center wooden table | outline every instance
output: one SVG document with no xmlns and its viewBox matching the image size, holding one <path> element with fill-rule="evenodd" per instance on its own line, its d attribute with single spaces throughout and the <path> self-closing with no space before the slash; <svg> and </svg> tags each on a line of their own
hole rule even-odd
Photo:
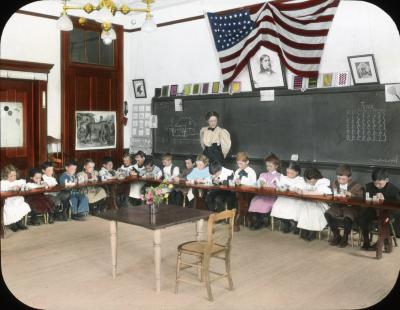
<svg viewBox="0 0 400 310">
<path fill-rule="evenodd" d="M 153 242 L 156 286 L 156 291 L 160 293 L 161 283 L 161 278 L 160 274 L 161 266 L 161 229 L 184 223 L 196 221 L 196 237 L 198 241 L 203 240 L 203 227 L 204 219 L 207 219 L 212 212 L 208 211 L 190 208 L 182 208 L 181 206 L 169 205 L 161 205 L 157 214 L 151 214 L 148 206 L 143 205 L 139 206 L 108 210 L 97 216 L 103 219 L 110 221 L 110 232 L 112 263 L 112 270 L 113 278 L 116 278 L 117 258 L 117 223 L 120 222 L 146 228 L 154 231 Z"/>
</svg>

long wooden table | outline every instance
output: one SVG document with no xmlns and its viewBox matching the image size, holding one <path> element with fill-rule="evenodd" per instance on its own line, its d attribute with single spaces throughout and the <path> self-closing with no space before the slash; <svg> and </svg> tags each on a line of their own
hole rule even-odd
<svg viewBox="0 0 400 310">
<path fill-rule="evenodd" d="M 395 210 L 400 211 L 400 202 L 385 202 L 375 203 L 367 202 L 363 199 L 335 197 L 332 195 L 308 196 L 303 196 L 297 193 L 288 191 L 282 192 L 272 188 L 260 188 L 240 185 L 238 186 L 226 186 L 222 185 L 218 186 L 199 184 L 194 184 L 189 182 L 181 181 L 179 182 L 171 182 L 172 184 L 204 191 L 213 190 L 222 190 L 235 192 L 238 200 L 238 208 L 235 223 L 236 231 L 240 230 L 239 224 L 247 209 L 246 195 L 251 194 L 255 195 L 278 196 L 282 196 L 300 199 L 345 205 L 367 207 L 371 207 L 376 209 L 378 218 L 378 239 L 376 251 L 376 256 L 379 260 L 382 256 L 382 250 L 385 238 L 388 241 L 388 251 L 391 252 L 393 247 L 390 235 L 390 227 L 387 219 L 389 215 L 389 210 Z M 98 181 L 78 184 L 71 188 L 60 185 L 47 189 L 37 189 L 26 191 L 15 191 L 1 192 L 1 208 L 0 212 L 1 218 L 1 237 L 4 238 L 3 210 L 4 200 L 9 197 L 33 195 L 48 192 L 56 192 L 64 190 L 83 188 L 89 186 L 108 186 L 111 197 L 111 209 L 118 209 L 116 202 L 116 190 L 118 185 L 145 181 L 150 184 L 158 184 L 162 181 L 155 179 L 132 176 L 124 179 L 116 179 L 104 181 Z M 200 197 L 196 197 L 204 204 Z"/>
</svg>

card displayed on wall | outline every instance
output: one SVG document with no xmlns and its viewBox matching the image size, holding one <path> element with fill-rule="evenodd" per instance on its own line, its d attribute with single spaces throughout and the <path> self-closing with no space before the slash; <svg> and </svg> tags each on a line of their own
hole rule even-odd
<svg viewBox="0 0 400 310">
<path fill-rule="evenodd" d="M 190 95 L 191 93 L 191 88 L 192 84 L 185 84 L 183 90 L 183 95 L 186 96 Z"/>
<path fill-rule="evenodd" d="M 332 87 L 333 85 L 333 73 L 323 73 L 322 76 L 322 87 Z"/>
<path fill-rule="evenodd" d="M 336 72 L 336 77 L 335 86 L 338 87 L 349 86 L 350 84 L 350 77 L 349 72 L 338 72 L 337 74 Z"/>
<path fill-rule="evenodd" d="M 261 90 L 260 93 L 260 101 L 272 101 L 276 100 L 274 98 L 274 91 L 273 89 L 271 90 Z"/>
<path fill-rule="evenodd" d="M 318 77 L 314 77 L 312 78 L 308 78 L 308 83 L 307 87 L 308 89 L 317 88 L 318 84 Z"/>
<path fill-rule="evenodd" d="M 181 99 L 175 99 L 174 101 L 175 107 L 175 111 L 179 112 L 183 111 L 183 100 Z"/>
<path fill-rule="evenodd" d="M 212 93 L 215 94 L 219 93 L 220 87 L 220 82 L 213 82 L 212 89 Z"/>
<path fill-rule="evenodd" d="M 0 143 L 2 148 L 5 147 L 23 147 L 24 142 L 23 138 L 24 134 L 23 108 L 23 104 L 20 102 L 0 102 L 1 115 L 0 119 L 1 131 L 1 138 Z"/>
<path fill-rule="evenodd" d="M 230 84 L 223 84 L 222 93 L 228 93 L 230 88 Z"/>
<path fill-rule="evenodd" d="M 75 146 L 75 150 L 109 149 L 116 148 L 116 111 L 76 111 L 75 114 L 76 131 Z"/>
<path fill-rule="evenodd" d="M 378 71 L 377 73 L 374 57 L 371 53 L 366 55 L 350 56 L 349 55 L 348 60 L 351 71 L 353 81 L 355 85 L 360 84 L 378 84 L 379 82 Z"/>
<path fill-rule="evenodd" d="M 171 85 L 170 88 L 170 96 L 176 96 L 177 94 L 178 89 L 178 85 L 174 84 L 175 85 Z"/>
<path fill-rule="evenodd" d="M 388 102 L 400 102 L 400 84 L 387 84 L 389 85 L 385 85 L 385 101 Z"/>
<path fill-rule="evenodd" d="M 251 81 L 252 86 L 253 90 L 267 89 L 270 88 L 281 88 L 286 87 L 286 81 L 284 71 L 280 61 L 279 55 L 275 52 L 265 47 L 261 46 L 255 55 L 250 59 L 249 64 L 249 69 Z"/>
<path fill-rule="evenodd" d="M 200 85 L 201 84 L 197 83 L 193 85 L 193 89 L 192 93 L 193 95 L 197 95 L 200 94 Z"/>
<path fill-rule="evenodd" d="M 145 83 L 144 79 L 135 79 L 131 81 L 133 81 L 133 85 L 135 96 L 135 98 L 145 98 L 147 97 L 146 92 Z"/>
<path fill-rule="evenodd" d="M 168 97 L 169 95 L 169 85 L 166 85 L 162 87 L 162 89 L 161 96 L 164 97 Z"/>
<path fill-rule="evenodd" d="M 232 82 L 231 86 L 230 93 L 240 93 L 241 89 L 241 82 L 239 81 L 236 81 Z"/>
<path fill-rule="evenodd" d="M 208 94 L 209 92 L 209 83 L 203 83 L 202 86 L 202 92 L 200 93 L 204 94 Z"/>
<path fill-rule="evenodd" d="M 303 77 L 299 76 L 293 76 L 293 84 L 292 86 L 294 90 L 299 90 L 303 88 Z"/>
</svg>

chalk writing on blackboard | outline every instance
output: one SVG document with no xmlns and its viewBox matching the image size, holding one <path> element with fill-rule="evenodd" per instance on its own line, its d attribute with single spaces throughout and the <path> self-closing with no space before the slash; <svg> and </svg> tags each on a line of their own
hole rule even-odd
<svg viewBox="0 0 400 310">
<path fill-rule="evenodd" d="M 399 164 L 399 155 L 397 155 L 393 158 L 389 158 L 391 159 L 385 158 L 374 158 L 370 160 L 378 164 L 393 164 L 395 165 Z"/>
<path fill-rule="evenodd" d="M 385 109 L 376 109 L 371 105 L 362 105 L 361 108 L 348 110 L 346 112 L 346 140 L 351 142 L 355 141 L 362 142 L 386 142 L 386 126 Z"/>
<path fill-rule="evenodd" d="M 196 130 L 194 122 L 192 118 L 188 117 L 182 117 L 177 120 L 172 126 L 168 128 L 168 132 L 171 139 L 173 143 L 177 144 L 196 143 L 199 139 L 199 130 Z"/>
</svg>

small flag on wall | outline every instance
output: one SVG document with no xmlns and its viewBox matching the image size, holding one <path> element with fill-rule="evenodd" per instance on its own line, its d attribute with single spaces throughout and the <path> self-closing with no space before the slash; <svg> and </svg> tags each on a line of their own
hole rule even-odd
<svg viewBox="0 0 400 310">
<path fill-rule="evenodd" d="M 301 76 L 293 76 L 293 89 L 298 90 L 302 88 L 303 86 L 303 77 Z"/>
<path fill-rule="evenodd" d="M 349 84 L 349 72 L 338 72 L 336 78 L 336 86 L 340 87 L 344 86 L 348 86 Z"/>
</svg>

